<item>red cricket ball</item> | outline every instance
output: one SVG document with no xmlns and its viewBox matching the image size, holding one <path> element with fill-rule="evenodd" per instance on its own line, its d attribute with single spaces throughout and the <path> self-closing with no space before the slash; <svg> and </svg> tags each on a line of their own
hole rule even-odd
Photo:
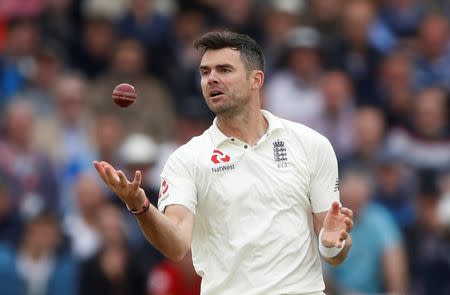
<svg viewBox="0 0 450 295">
<path fill-rule="evenodd" d="M 135 102 L 137 95 L 135 88 L 131 85 L 126 83 L 123 83 L 116 86 L 113 91 L 112 94 L 113 101 L 119 106 L 124 108 L 129 106 Z"/>
</svg>

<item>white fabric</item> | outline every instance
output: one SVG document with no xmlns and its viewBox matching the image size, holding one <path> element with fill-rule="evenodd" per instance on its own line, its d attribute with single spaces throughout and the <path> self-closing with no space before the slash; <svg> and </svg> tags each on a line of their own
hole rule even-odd
<svg viewBox="0 0 450 295">
<path fill-rule="evenodd" d="M 17 268 L 19 273 L 21 277 L 25 282 L 26 288 L 26 294 L 31 295 L 43 295 L 47 293 L 48 282 L 52 273 L 54 269 L 55 262 L 53 257 L 48 255 L 44 255 L 39 259 L 35 260 L 28 256 L 18 255 L 17 264 Z"/>
<path fill-rule="evenodd" d="M 247 294 L 297 294 L 320 293 L 324 288 L 316 237 L 313 228 L 312 213 L 327 211 L 334 200 L 339 200 L 339 193 L 336 188 L 337 174 L 337 162 L 332 147 L 326 138 L 306 126 L 281 119 L 263 110 L 269 124 L 268 130 L 255 146 L 245 148 L 246 144 L 237 139 L 226 137 L 214 124 L 200 136 L 195 138 L 175 151 L 168 160 L 162 173 L 162 184 L 158 207 L 163 212 L 170 204 L 181 204 L 190 209 L 195 215 L 192 249 L 194 267 L 202 278 L 202 294 Z"/>
<path fill-rule="evenodd" d="M 320 113 L 323 108 L 323 97 L 317 85 L 307 85 L 291 72 L 287 71 L 283 71 L 276 73 L 268 83 L 265 91 L 266 107 L 269 111 L 276 115 L 295 122 L 303 123 L 315 120 L 320 116 Z"/>
<path fill-rule="evenodd" d="M 342 243 L 341 247 L 325 247 L 327 246 L 323 245 L 322 240 L 323 229 L 321 229 L 318 240 L 319 242 L 319 251 L 322 255 L 323 256 L 328 258 L 332 258 L 336 256 L 341 252 L 345 245 L 345 239 Z"/>
</svg>

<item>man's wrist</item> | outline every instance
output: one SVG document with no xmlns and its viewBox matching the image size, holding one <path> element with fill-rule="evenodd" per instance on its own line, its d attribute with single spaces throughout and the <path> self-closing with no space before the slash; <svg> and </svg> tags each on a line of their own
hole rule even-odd
<svg viewBox="0 0 450 295">
<path fill-rule="evenodd" d="M 150 202 L 146 196 L 145 198 L 144 203 L 145 204 L 140 207 L 129 207 L 128 204 L 126 206 L 128 210 L 129 211 L 133 214 L 136 215 L 141 215 L 145 213 L 149 210 L 150 204 Z"/>
<path fill-rule="evenodd" d="M 346 240 L 342 241 L 342 246 L 340 247 L 325 247 L 327 246 L 323 245 L 322 240 L 323 228 L 322 228 L 319 234 L 319 239 L 318 237 L 319 243 L 319 251 L 323 257 L 330 258 L 331 258 L 335 257 L 341 252 L 345 245 L 345 241 Z"/>
</svg>

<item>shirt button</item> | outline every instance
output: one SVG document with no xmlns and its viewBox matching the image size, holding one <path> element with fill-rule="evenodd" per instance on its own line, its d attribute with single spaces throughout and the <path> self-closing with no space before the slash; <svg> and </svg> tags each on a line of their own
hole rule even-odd
<svg viewBox="0 0 450 295">
<path fill-rule="evenodd" d="M 247 149 L 248 147 L 248 145 L 244 145 L 244 148 Z"/>
</svg>

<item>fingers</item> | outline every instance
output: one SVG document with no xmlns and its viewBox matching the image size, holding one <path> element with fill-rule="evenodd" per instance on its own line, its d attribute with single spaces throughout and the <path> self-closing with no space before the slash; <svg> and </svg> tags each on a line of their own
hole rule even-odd
<svg viewBox="0 0 450 295">
<path fill-rule="evenodd" d="M 344 220 L 344 222 L 346 226 L 346 232 L 350 232 L 352 230 L 353 226 L 353 222 L 349 217 L 345 217 Z"/>
<path fill-rule="evenodd" d="M 338 214 L 339 212 L 340 206 L 339 202 L 335 201 L 332 204 L 330 211 L 332 213 Z"/>
<path fill-rule="evenodd" d="M 142 178 L 142 175 L 140 171 L 139 170 L 135 172 L 135 174 L 134 179 L 132 185 L 133 183 L 133 189 L 136 190 L 140 187 L 141 182 Z"/>
<path fill-rule="evenodd" d="M 128 184 L 128 180 L 127 180 L 125 175 L 124 174 L 121 170 L 118 170 L 117 172 L 119 179 L 119 184 L 121 187 L 125 187 Z"/>
<path fill-rule="evenodd" d="M 106 184 L 108 184 L 108 182 L 106 174 L 103 166 L 100 162 L 96 161 L 93 162 L 95 169 L 96 169 L 98 173 Z"/>
<path fill-rule="evenodd" d="M 107 183 L 114 187 L 115 186 L 116 186 L 119 181 L 120 181 L 117 173 L 113 167 L 109 165 L 105 165 L 104 168 L 108 183 L 107 181 Z"/>
<path fill-rule="evenodd" d="M 340 210 L 341 214 L 343 214 L 351 219 L 353 219 L 353 213 L 351 209 L 344 207 L 343 206 Z"/>
<path fill-rule="evenodd" d="M 340 237 L 338 241 L 336 242 L 335 246 L 339 248 L 342 247 L 343 244 L 342 244 L 349 236 L 348 232 L 344 231 L 342 231 L 340 235 Z"/>
</svg>

